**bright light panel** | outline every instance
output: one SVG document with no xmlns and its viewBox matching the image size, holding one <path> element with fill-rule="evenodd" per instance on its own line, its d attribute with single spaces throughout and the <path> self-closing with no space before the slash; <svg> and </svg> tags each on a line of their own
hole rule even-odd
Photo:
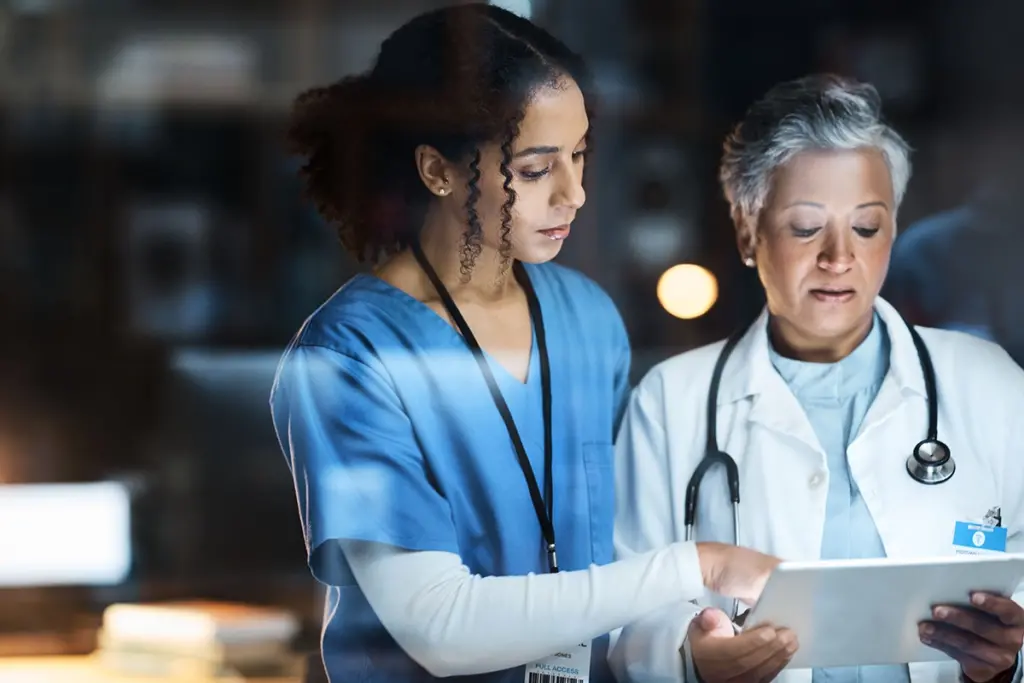
<svg viewBox="0 0 1024 683">
<path fill-rule="evenodd" d="M 68 585 L 115 585 L 124 581 L 129 574 L 132 560 L 130 493 L 125 485 L 113 482 L 80 484 L 0 485 L 0 587 Z"/>
</svg>

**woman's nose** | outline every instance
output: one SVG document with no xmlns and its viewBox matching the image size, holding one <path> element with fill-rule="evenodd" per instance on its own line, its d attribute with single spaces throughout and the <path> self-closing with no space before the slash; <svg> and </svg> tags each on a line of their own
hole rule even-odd
<svg viewBox="0 0 1024 683">
<path fill-rule="evenodd" d="M 559 180 L 557 194 L 555 198 L 555 204 L 577 210 L 583 206 L 586 200 L 586 194 L 582 184 L 583 174 L 583 166 L 574 164 L 565 166 Z"/>
<path fill-rule="evenodd" d="M 832 272 L 841 273 L 849 270 L 854 258 L 851 240 L 839 236 L 826 241 L 818 257 L 818 267 Z"/>
</svg>

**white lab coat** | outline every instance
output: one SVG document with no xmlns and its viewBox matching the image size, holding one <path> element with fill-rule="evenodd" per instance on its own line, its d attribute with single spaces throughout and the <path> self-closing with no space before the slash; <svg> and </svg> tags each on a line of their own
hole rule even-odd
<svg viewBox="0 0 1024 683">
<path fill-rule="evenodd" d="M 1024 552 L 1024 373 L 998 345 L 962 333 L 919 328 L 934 363 L 937 380 L 939 438 L 948 444 L 957 466 L 954 477 L 941 485 L 925 486 L 908 477 L 904 461 L 928 429 L 926 391 L 917 353 L 907 327 L 892 306 L 878 298 L 876 308 L 887 326 L 891 341 L 890 369 L 848 452 L 849 467 L 876 524 L 889 557 L 913 557 L 951 554 L 955 521 L 981 521 L 989 509 L 998 506 L 1008 531 L 1007 552 Z M 718 445 L 738 463 L 741 491 L 739 543 L 790 560 L 819 559 L 829 480 L 826 457 L 800 404 L 770 363 L 765 312 L 736 346 L 722 376 L 717 406 Z M 615 542 L 618 556 L 628 556 L 684 539 L 684 495 L 689 478 L 704 454 L 707 396 L 712 371 L 724 341 L 673 357 L 652 369 L 634 391 L 618 437 Z M 692 669 L 679 654 L 690 619 L 700 608 L 684 601 L 625 628 L 616 637 L 609 659 L 621 681 L 694 681 Z M 695 539 L 733 542 L 733 524 L 723 467 L 709 470 L 700 488 Z M 959 682 L 959 665 L 951 662 L 910 664 L 912 683 Z M 785 670 L 777 680 L 786 683 L 811 683 L 811 670 Z M 732 602 L 707 594 L 705 602 L 729 611 Z M 1021 603 L 1024 591 L 1014 596 Z"/>
</svg>

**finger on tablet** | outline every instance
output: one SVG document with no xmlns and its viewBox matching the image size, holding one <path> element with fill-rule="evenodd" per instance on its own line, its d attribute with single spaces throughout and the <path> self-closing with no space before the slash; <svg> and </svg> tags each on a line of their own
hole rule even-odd
<svg viewBox="0 0 1024 683">
<path fill-rule="evenodd" d="M 1012 599 L 990 593 L 976 592 L 971 595 L 971 605 L 996 617 L 1007 626 L 1024 627 L 1024 608 Z"/>
</svg>

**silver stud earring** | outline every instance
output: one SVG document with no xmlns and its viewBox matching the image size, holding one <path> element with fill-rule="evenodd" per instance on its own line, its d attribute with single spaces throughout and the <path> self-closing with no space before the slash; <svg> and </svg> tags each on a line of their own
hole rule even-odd
<svg viewBox="0 0 1024 683">
<path fill-rule="evenodd" d="M 745 267 L 752 268 L 755 266 L 755 261 L 753 257 L 748 256 L 744 260 Z"/>
<path fill-rule="evenodd" d="M 443 196 L 443 195 L 447 194 L 447 188 L 439 188 L 438 193 Z"/>
</svg>

